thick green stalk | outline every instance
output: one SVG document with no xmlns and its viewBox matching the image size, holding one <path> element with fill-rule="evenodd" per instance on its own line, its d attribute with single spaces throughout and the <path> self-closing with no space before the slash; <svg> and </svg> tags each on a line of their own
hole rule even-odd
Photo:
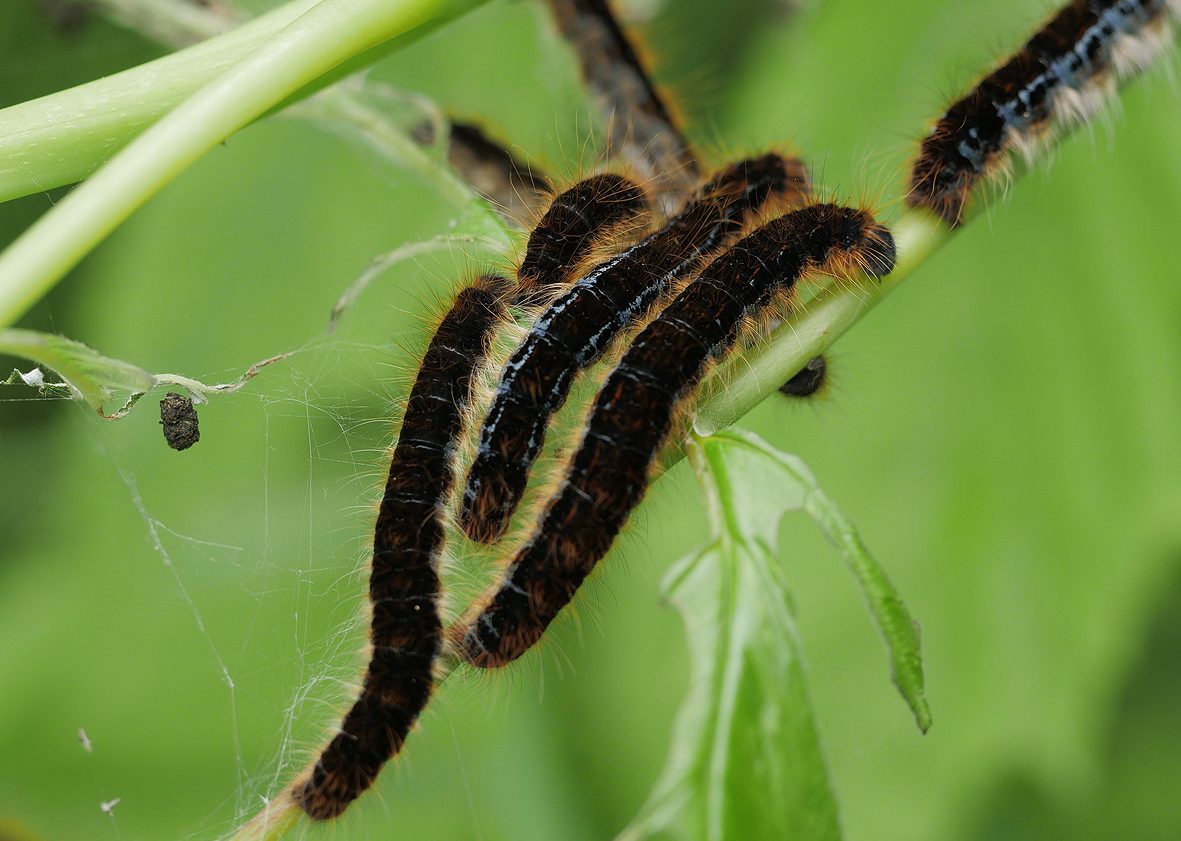
<svg viewBox="0 0 1181 841">
<path fill-rule="evenodd" d="M 263 43 L 321 1 L 317 0 L 290 0 L 286 4 L 217 37 L 138 67 L 63 91 L 0 110 L 0 201 L 6 201 L 83 180 L 144 129 L 238 62 L 256 52 Z M 453 13 L 444 13 L 401 38 L 393 39 L 353 56 L 289 96 L 275 107 L 300 99 L 337 80 L 372 64 L 404 43 L 424 35 L 448 19 L 488 0 L 472 0 Z M 179 19 L 158 20 L 158 27 L 171 28 L 177 38 L 191 39 L 201 31 Z M 450 0 L 440 0 L 438 7 L 457 5 Z"/>
<path fill-rule="evenodd" d="M 0 325 L 12 324 L 69 271 L 79 260 L 163 186 L 226 137 L 347 61 L 399 36 L 414 37 L 429 25 L 450 19 L 481 4 L 483 0 L 322 0 L 137 138 L 91 178 L 65 198 L 0 255 Z"/>
<path fill-rule="evenodd" d="M 226 34 L 140 66 L 63 91 L 0 110 L 0 202 L 79 181 L 88 175 L 122 146 L 186 98 L 250 54 L 254 53 L 263 43 L 317 4 L 320 0 L 294 0 Z"/>
</svg>

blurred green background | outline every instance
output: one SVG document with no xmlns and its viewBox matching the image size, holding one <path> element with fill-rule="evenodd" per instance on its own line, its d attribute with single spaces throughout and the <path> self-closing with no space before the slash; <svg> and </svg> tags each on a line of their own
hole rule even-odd
<svg viewBox="0 0 1181 841">
<path fill-rule="evenodd" d="M 1156 72 L 958 237 L 834 349 L 831 396 L 803 408 L 769 400 L 743 424 L 803 457 L 860 529 L 922 623 L 934 728 L 921 738 L 889 684 L 882 649 L 840 561 L 803 519 L 784 525 L 783 559 L 794 587 L 816 709 L 849 840 L 1181 839 L 1181 275 L 1172 238 L 1181 223 L 1181 112 L 1168 71 Z M 323 334 L 331 305 L 374 256 L 444 230 L 454 211 L 419 181 L 335 133 L 279 116 L 233 136 L 139 212 L 24 320 L 151 369 L 225 380 L 278 351 L 298 351 L 240 391 L 201 409 L 202 442 L 181 455 L 164 447 L 152 394 L 123 422 L 106 423 L 81 406 L 5 389 L 0 402 L 0 839 L 216 839 L 280 787 L 328 734 L 360 668 L 366 542 L 397 397 L 404 392 L 431 317 L 476 257 L 431 258 L 384 274 L 331 337 Z M 450 679 L 376 792 L 333 826 L 305 832 L 306 838 L 609 839 L 637 812 L 661 764 L 687 672 L 678 617 L 657 596 L 662 570 L 704 538 L 702 506 L 684 464 L 659 483 L 586 595 L 537 653 L 503 674 Z M 1049 6 L 1035 0 L 969 3 L 823 0 L 790 15 L 782 3 L 691 0 L 663 7 L 642 29 L 699 142 L 715 159 L 777 143 L 800 149 L 836 197 L 896 197 L 905 160 L 928 120 L 997 56 L 1021 43 Z M 572 175 L 594 155 L 575 67 L 539 3 L 497 2 L 378 65 L 373 77 L 494 123 L 528 155 Z M 162 49 L 97 17 L 63 32 L 30 0 L 0 4 L 0 106 L 15 103 L 148 60 Z M 55 201 L 58 191 L 0 205 L 0 242 L 8 242 Z"/>
</svg>

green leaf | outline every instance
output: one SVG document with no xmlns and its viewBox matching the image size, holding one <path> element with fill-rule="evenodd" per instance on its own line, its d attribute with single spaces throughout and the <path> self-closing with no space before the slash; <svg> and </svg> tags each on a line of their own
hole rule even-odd
<svg viewBox="0 0 1181 841">
<path fill-rule="evenodd" d="M 124 402 L 136 399 L 154 386 L 155 382 L 151 374 L 136 365 L 103 356 L 84 344 L 60 336 L 19 329 L 0 330 L 0 352 L 29 359 L 57 372 L 72 389 L 76 397 L 84 400 L 101 414 L 107 416 L 106 404 L 118 397 Z M 22 378 L 29 384 L 28 375 Z"/>
<path fill-rule="evenodd" d="M 910 709 L 921 732 L 926 733 L 932 721 L 925 695 L 920 636 L 918 626 L 883 569 L 871 555 L 853 525 L 818 485 L 813 474 L 799 458 L 779 451 L 758 436 L 735 428 L 705 439 L 706 452 L 725 451 L 727 458 L 734 460 L 733 450 L 757 456 L 751 470 L 768 473 L 768 484 L 779 493 L 784 485 L 791 488 L 791 500 L 764 499 L 764 504 L 780 503 L 779 511 L 802 510 L 811 517 L 831 544 L 839 551 L 853 575 L 890 656 L 891 679 Z M 766 524 L 777 525 L 779 518 L 773 510 L 766 513 Z M 802 494 L 802 504 L 793 504 L 797 494 Z M 747 526 L 753 529 L 760 527 L 756 522 Z"/>
<path fill-rule="evenodd" d="M 211 394 L 232 392 L 239 389 L 262 368 L 289 356 L 284 354 L 261 361 L 253 365 L 238 379 L 228 383 L 210 385 L 179 374 L 153 374 L 132 363 L 110 358 L 77 341 L 56 335 L 21 329 L 2 329 L 0 333 L 0 353 L 29 359 L 59 374 L 65 382 L 46 382 L 43 375 L 35 370 L 27 373 L 16 371 L 0 385 L 15 385 L 21 383 L 55 396 L 71 396 L 85 401 L 105 418 L 113 420 L 123 418 L 146 392 L 159 385 L 174 385 L 186 389 L 196 402 L 206 402 Z M 109 402 L 119 405 L 114 411 L 107 411 Z"/>
<path fill-rule="evenodd" d="M 802 461 L 777 451 L 753 434 L 732 431 L 691 440 L 689 451 L 706 495 L 714 537 L 710 544 L 675 566 L 665 581 L 666 593 L 685 619 L 691 662 L 690 690 L 679 712 L 665 769 L 637 819 L 619 837 L 618 841 L 761 839 L 825 840 L 841 838 L 836 808 L 807 692 L 800 643 L 782 570 L 776 559 L 778 523 L 787 511 L 808 512 L 848 562 L 890 652 L 895 683 L 924 732 L 931 722 L 924 694 L 918 634 L 906 608 L 845 517 L 823 493 Z"/>
<path fill-rule="evenodd" d="M 807 693 L 795 623 L 781 570 L 775 559 L 776 527 L 782 512 L 803 506 L 805 489 L 797 483 L 768 494 L 767 468 L 751 463 L 750 450 L 728 447 L 720 436 L 689 445 L 708 501 L 714 539 L 697 553 L 679 562 L 665 580 L 666 594 L 685 619 L 691 662 L 690 690 L 678 714 L 667 764 L 640 815 L 617 840 L 672 839 L 719 841 L 726 839 L 787 839 L 825 841 L 841 837 L 834 800 Z"/>
</svg>

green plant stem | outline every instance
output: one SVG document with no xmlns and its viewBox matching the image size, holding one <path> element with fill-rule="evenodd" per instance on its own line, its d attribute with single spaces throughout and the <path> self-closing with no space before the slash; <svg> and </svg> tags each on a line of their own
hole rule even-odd
<svg viewBox="0 0 1181 841">
<path fill-rule="evenodd" d="M 68 272 L 77 262 L 149 198 L 217 143 L 343 62 L 396 37 L 419 34 L 427 25 L 451 18 L 482 4 L 482 0 L 322 0 L 144 133 L 37 222 L 0 256 L 0 326 L 11 324 Z"/>
<path fill-rule="evenodd" d="M 897 262 L 893 273 L 878 281 L 863 277 L 851 282 L 834 283 L 774 331 L 767 340 L 745 354 L 736 354 L 714 371 L 703 387 L 702 398 L 696 410 L 694 428 L 698 435 L 708 436 L 732 424 L 751 410 L 814 357 L 819 355 L 904 281 L 936 250 L 950 238 L 951 231 L 932 214 L 921 210 L 909 210 L 891 227 L 897 248 Z"/>
<path fill-rule="evenodd" d="M 320 0 L 293 0 L 219 37 L 137 67 L 63 91 L 0 110 L 0 202 L 82 180 L 131 139 L 186 98 L 256 50 L 270 38 L 317 4 Z"/>
<path fill-rule="evenodd" d="M 445 120 L 432 101 L 421 95 L 402 92 L 372 82 L 357 74 L 288 107 L 283 115 L 333 124 L 360 139 L 392 163 L 412 171 L 458 208 L 465 208 L 479 197 L 467 182 L 446 165 L 437 161 L 381 111 L 382 96 L 417 101 L 432 113 L 432 136 L 446 137 Z M 167 46 L 181 47 L 222 34 L 249 18 L 249 14 L 235 5 L 218 4 L 217 9 L 193 4 L 193 0 L 93 0 L 98 8 L 114 19 Z"/>
<path fill-rule="evenodd" d="M 147 127 L 238 62 L 255 54 L 263 44 L 322 0 L 291 0 L 287 3 L 227 33 L 152 62 L 74 88 L 0 110 L 0 202 L 81 181 Z M 407 34 L 405 38 L 392 39 L 350 57 L 283 100 L 276 107 L 296 101 L 376 61 L 403 44 L 429 33 L 437 26 L 488 0 L 437 0 L 429 5 L 437 8 L 463 6 L 452 13 L 441 13 Z M 386 0 L 392 13 L 408 4 L 403 0 Z"/>
</svg>

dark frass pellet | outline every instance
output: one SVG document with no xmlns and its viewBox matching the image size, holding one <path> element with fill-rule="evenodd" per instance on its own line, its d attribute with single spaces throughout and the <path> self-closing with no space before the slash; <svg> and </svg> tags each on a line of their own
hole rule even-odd
<svg viewBox="0 0 1181 841">
<path fill-rule="evenodd" d="M 160 420 L 168 446 L 177 451 L 185 450 L 195 444 L 200 438 L 197 413 L 191 398 L 170 391 L 160 403 Z"/>
</svg>

